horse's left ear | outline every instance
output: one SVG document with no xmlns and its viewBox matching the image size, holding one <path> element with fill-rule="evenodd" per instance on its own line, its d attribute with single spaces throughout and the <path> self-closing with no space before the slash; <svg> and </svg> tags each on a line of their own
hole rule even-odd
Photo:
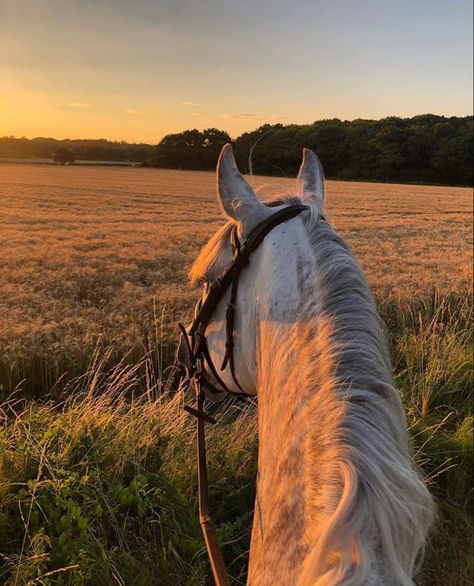
<svg viewBox="0 0 474 586">
<path fill-rule="evenodd" d="M 217 167 L 218 198 L 223 210 L 229 218 L 235 221 L 239 226 L 239 233 L 244 236 L 263 220 L 272 215 L 272 211 L 260 202 L 254 191 L 241 175 L 236 165 L 231 145 L 227 143 L 221 151 Z"/>
<path fill-rule="evenodd" d="M 323 208 L 325 191 L 324 180 L 324 172 L 320 160 L 310 149 L 303 148 L 303 158 L 297 179 L 298 187 L 298 195 L 304 203 L 315 205 L 321 213 Z"/>
</svg>

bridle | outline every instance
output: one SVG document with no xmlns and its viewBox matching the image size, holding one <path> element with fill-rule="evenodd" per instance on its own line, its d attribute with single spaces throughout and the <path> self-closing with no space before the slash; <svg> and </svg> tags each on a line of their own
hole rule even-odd
<svg viewBox="0 0 474 586">
<path fill-rule="evenodd" d="M 253 230 L 241 245 L 237 235 L 237 226 L 231 230 L 231 243 L 233 251 L 233 260 L 229 266 L 222 275 L 209 284 L 204 301 L 200 299 L 196 305 L 193 319 L 188 332 L 180 322 L 178 326 L 185 341 L 190 365 L 188 372 L 190 379 L 198 377 L 200 385 L 215 394 L 221 394 L 225 392 L 236 395 L 249 395 L 243 389 L 236 376 L 234 358 L 234 329 L 235 307 L 240 273 L 248 264 L 251 253 L 255 251 L 268 233 L 280 224 L 294 217 L 308 208 L 303 205 L 292 205 L 278 211 L 262 222 Z M 220 376 L 210 356 L 207 342 L 206 331 L 210 319 L 220 300 L 230 287 L 231 291 L 225 315 L 226 329 L 226 349 L 223 361 L 220 367 L 221 372 L 228 366 L 238 391 L 233 391 L 229 389 Z M 221 389 L 218 389 L 206 379 L 204 368 L 206 364 Z"/>
<path fill-rule="evenodd" d="M 257 249 L 267 234 L 277 226 L 308 209 L 306 205 L 294 204 L 279 210 L 255 227 L 246 239 L 240 244 L 235 226 L 230 234 L 234 258 L 228 268 L 216 279 L 209 284 L 205 298 L 197 303 L 193 319 L 188 332 L 182 323 L 178 324 L 187 353 L 188 364 L 184 364 L 189 378 L 196 394 L 196 408 L 185 405 L 185 410 L 197 418 L 198 489 L 199 513 L 200 522 L 216 586 L 228 586 L 229 582 L 209 512 L 205 435 L 204 422 L 215 423 L 215 419 L 204 412 L 205 388 L 215 394 L 229 393 L 236 395 L 250 396 L 243 389 L 236 376 L 234 358 L 234 329 L 235 307 L 238 289 L 239 277 L 242 271 L 249 263 L 251 253 Z M 226 331 L 225 355 L 219 371 L 223 371 L 228 365 L 234 383 L 239 390 L 235 391 L 229 389 L 220 376 L 211 358 L 207 342 L 206 331 L 209 321 L 219 302 L 230 287 L 230 295 L 225 315 Z M 216 382 L 222 388 L 218 389 L 206 377 L 206 365 Z"/>
</svg>

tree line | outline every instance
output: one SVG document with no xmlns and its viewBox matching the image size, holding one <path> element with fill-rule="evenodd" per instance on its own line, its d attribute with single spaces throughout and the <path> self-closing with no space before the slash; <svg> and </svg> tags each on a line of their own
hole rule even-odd
<svg viewBox="0 0 474 586">
<path fill-rule="evenodd" d="M 473 117 L 447 117 L 428 114 L 407 118 L 390 117 L 379 120 L 362 120 L 344 121 L 337 119 L 323 120 L 307 125 L 264 125 L 252 132 L 244 133 L 234 141 L 223 130 L 211 129 L 202 131 L 192 130 L 165 136 L 157 147 L 150 164 L 157 167 L 210 170 L 214 168 L 220 150 L 225 143 L 232 142 L 237 163 L 242 171 L 265 175 L 295 176 L 300 165 L 302 148 L 307 147 L 315 151 L 321 159 L 327 177 L 336 179 L 465 185 L 473 185 Z"/>
<path fill-rule="evenodd" d="M 69 139 L 59 140 L 51 138 L 36 138 L 32 139 L 9 137 L 0 137 L 0 157 L 31 158 L 37 157 L 42 158 L 51 158 L 62 149 L 72 152 L 76 160 L 123 162 L 127 161 L 141 163 L 154 155 L 155 146 L 144 143 L 132 144 L 122 141 L 109 141 L 105 139 Z"/>
<path fill-rule="evenodd" d="M 344 121 L 339 119 L 320 120 L 308 125 L 266 124 L 233 140 L 225 131 L 213 128 L 201 131 L 194 129 L 165 136 L 157 146 L 100 140 L 58 140 L 47 138 L 32 139 L 7 137 L 0 138 L 0 157 L 57 157 L 58 152 L 70 151 L 69 158 L 99 161 L 133 162 L 149 167 L 196 170 L 214 170 L 221 147 L 229 141 L 233 144 L 238 165 L 243 172 L 267 175 L 294 176 L 300 164 L 302 147 L 312 148 L 321 159 L 327 177 L 335 179 L 459 185 L 473 185 L 473 117 L 448 117 L 426 114 L 409 118 L 389 117 L 379 120 L 363 120 Z"/>
</svg>

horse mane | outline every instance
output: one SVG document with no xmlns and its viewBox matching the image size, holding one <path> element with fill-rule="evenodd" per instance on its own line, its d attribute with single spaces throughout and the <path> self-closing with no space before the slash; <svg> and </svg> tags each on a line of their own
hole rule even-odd
<svg viewBox="0 0 474 586">
<path fill-rule="evenodd" d="M 233 223 L 229 221 L 225 225 L 220 227 L 204 246 L 198 255 L 191 268 L 188 274 L 190 280 L 191 286 L 194 286 L 200 281 L 205 278 L 209 280 L 220 272 L 220 267 L 226 267 L 225 262 L 230 262 L 232 255 L 230 251 L 229 240 Z"/>
<path fill-rule="evenodd" d="M 302 414 L 308 431 L 305 450 L 308 463 L 306 483 L 309 505 L 307 512 L 314 520 L 310 546 L 298 584 L 316 586 L 370 585 L 376 573 L 388 585 L 413 586 L 412 578 L 420 561 L 427 533 L 434 515 L 432 498 L 413 466 L 409 452 L 404 410 L 392 380 L 392 368 L 382 323 L 365 277 L 346 243 L 313 208 L 301 216 L 313 251 L 317 281 L 302 313 L 313 327 L 307 327 L 301 343 L 306 354 L 304 384 L 313 390 Z"/>
</svg>

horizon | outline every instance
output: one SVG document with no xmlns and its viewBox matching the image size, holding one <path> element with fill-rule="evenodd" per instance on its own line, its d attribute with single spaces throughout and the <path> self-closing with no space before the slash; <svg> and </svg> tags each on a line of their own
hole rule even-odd
<svg viewBox="0 0 474 586">
<path fill-rule="evenodd" d="M 329 5 L 320 0 L 304 0 L 293 8 L 282 0 L 234 3 L 206 0 L 196 3 L 189 0 L 138 0 L 132 5 L 125 2 L 64 0 L 59 6 L 54 0 L 1 1 L 0 10 L 0 135 L 34 137 L 53 135 L 60 141 L 79 134 L 95 141 L 107 135 L 113 141 L 156 143 L 164 136 L 191 128 L 225 128 L 232 138 L 266 123 L 309 124 L 318 119 L 380 119 L 388 116 L 409 117 L 428 111 L 436 115 L 467 116 L 472 115 L 472 3 L 467 0 L 420 0 L 415 4 L 407 0 L 397 2 L 366 0 L 357 3 L 357 11 L 348 0 L 336 0 Z"/>
<path fill-rule="evenodd" d="M 137 140 L 131 141 L 120 139 L 111 139 L 103 136 L 95 138 L 89 137 L 70 137 L 58 138 L 46 135 L 40 136 L 27 136 L 1 135 L 0 139 L 52 140 L 59 141 L 102 141 L 152 146 L 159 144 L 163 137 L 156 141 L 150 142 L 146 142 L 142 140 Z M 462 116 L 452 116 L 441 114 L 434 114 L 431 112 L 426 112 L 405 117 L 390 115 L 379 118 L 365 118 L 343 119 L 339 118 L 340 122 L 353 122 L 357 120 L 372 121 L 380 121 L 387 118 L 392 118 L 409 119 L 420 116 L 436 116 L 448 119 L 452 117 L 461 118 L 472 118 L 474 114 L 469 114 Z M 319 119 L 308 123 L 298 124 L 301 126 L 309 126 L 325 120 L 336 120 L 336 117 L 331 119 Z M 207 128 L 193 128 L 189 127 L 177 132 L 177 134 L 192 130 L 202 131 Z M 242 135 L 232 136 L 228 133 L 232 141 L 235 141 Z M 246 132 L 255 132 L 261 125 L 251 130 L 243 131 Z M 281 124 L 286 127 L 293 123 Z M 227 132 L 223 127 L 218 129 Z"/>
</svg>

